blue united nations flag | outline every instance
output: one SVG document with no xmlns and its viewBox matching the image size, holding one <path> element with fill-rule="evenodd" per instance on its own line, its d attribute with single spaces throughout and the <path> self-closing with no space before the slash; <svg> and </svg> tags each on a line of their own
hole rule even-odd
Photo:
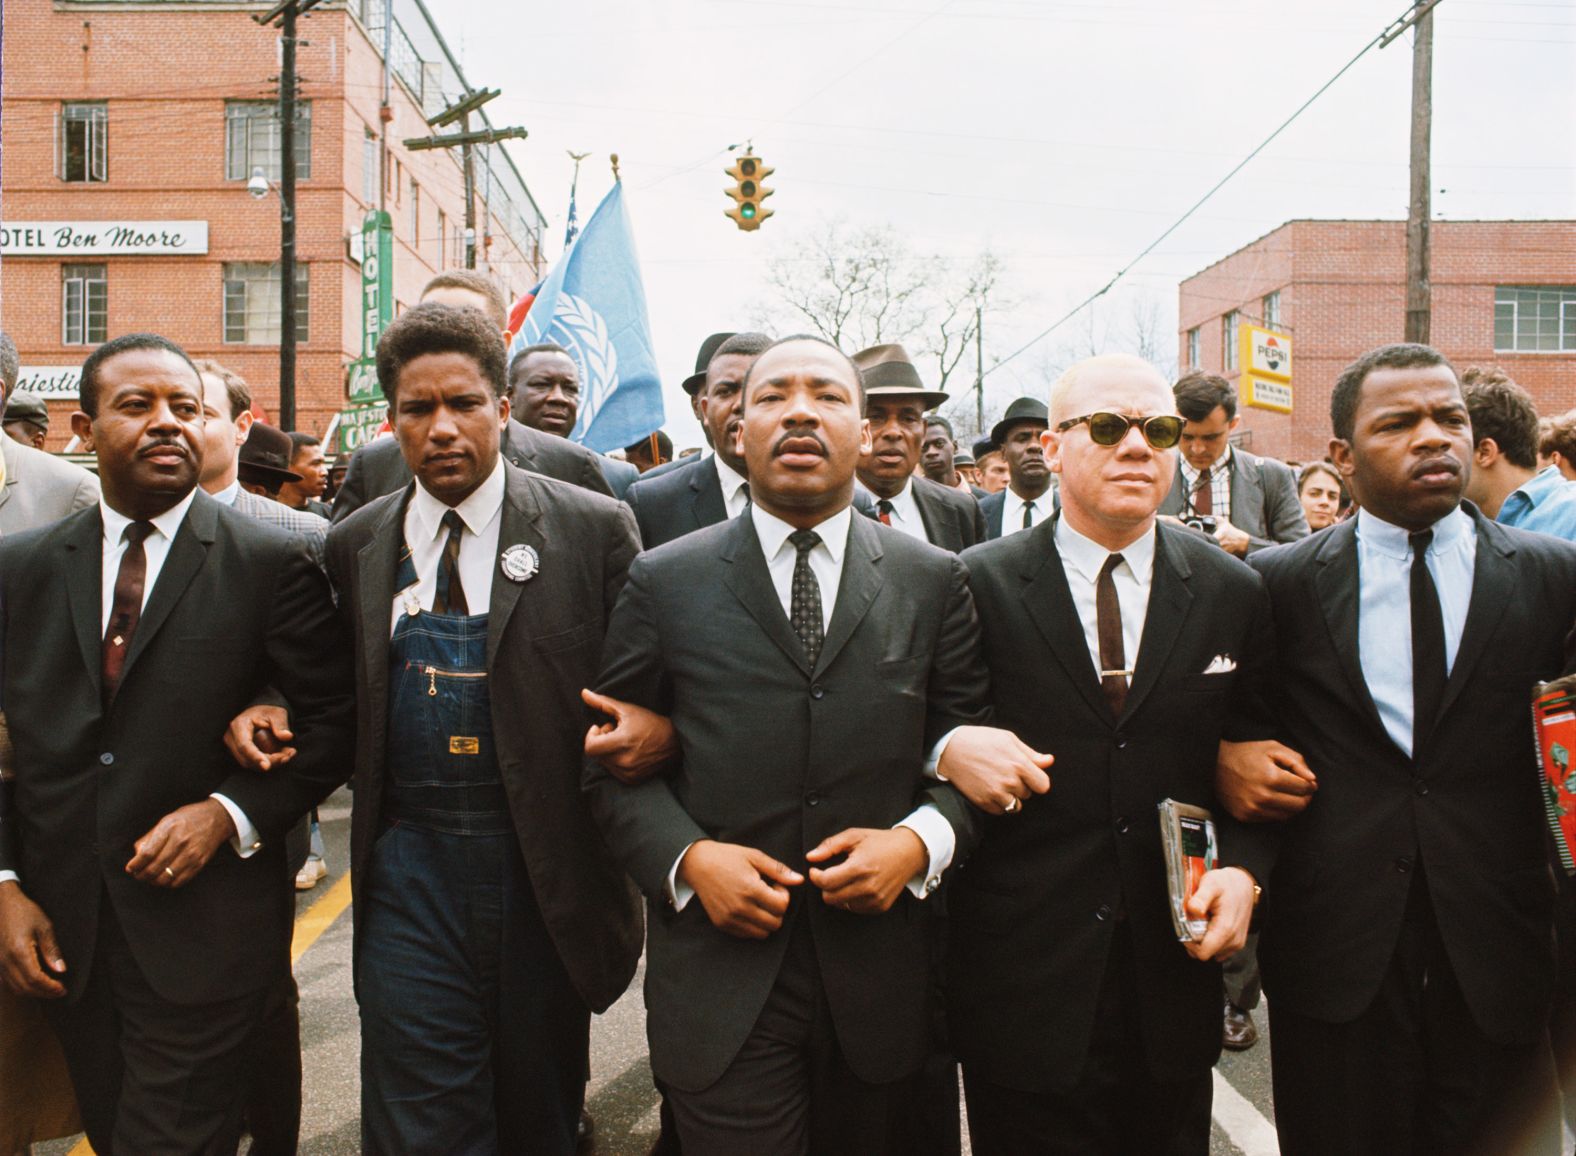
<svg viewBox="0 0 1576 1156">
<path fill-rule="evenodd" d="M 572 439 L 602 453 L 629 445 L 659 429 L 666 419 L 649 329 L 646 302 L 632 232 L 622 197 L 622 185 L 617 181 L 540 288 L 510 351 L 511 360 L 526 346 L 550 341 L 565 347 L 576 361 L 581 375 L 581 406 Z"/>
</svg>

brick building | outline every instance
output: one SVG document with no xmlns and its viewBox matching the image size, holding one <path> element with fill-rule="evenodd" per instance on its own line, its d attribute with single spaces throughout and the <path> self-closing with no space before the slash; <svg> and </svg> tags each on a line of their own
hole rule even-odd
<svg viewBox="0 0 1576 1156">
<path fill-rule="evenodd" d="M 153 329 L 242 373 L 270 414 L 278 402 L 280 200 L 247 194 L 253 168 L 278 178 L 277 32 L 253 20 L 270 5 L 198 0 L 8 0 L 5 6 L 0 244 L 0 324 L 19 345 L 26 385 L 53 394 L 50 449 L 63 445 L 76 394 L 74 372 L 93 345 L 123 333 Z M 425 118 L 454 100 L 464 87 L 435 27 L 393 28 L 386 158 L 381 117 L 385 0 L 329 0 L 299 21 L 300 114 L 297 120 L 297 428 L 322 433 L 346 401 L 346 366 L 361 353 L 360 231 L 367 211 L 383 206 L 393 219 L 395 309 L 410 305 L 432 273 L 464 265 L 464 186 L 460 150 L 407 151 L 403 140 L 430 135 Z M 516 295 L 540 276 L 542 215 L 501 147 L 475 149 L 477 265 Z"/>
<path fill-rule="evenodd" d="M 1285 459 L 1309 460 L 1325 456 L 1329 436 L 1328 402 L 1337 374 L 1362 351 L 1403 338 L 1405 310 L 1405 222 L 1293 220 L 1180 283 L 1179 364 L 1240 379 L 1239 356 L 1231 336 L 1242 324 L 1262 325 L 1291 335 L 1293 410 L 1288 414 L 1243 405 L 1242 441 L 1254 452 Z M 1432 342 L 1458 366 L 1498 364 L 1532 393 L 1542 413 L 1558 413 L 1576 407 L 1576 221 L 1435 221 L 1431 228 Z"/>
</svg>

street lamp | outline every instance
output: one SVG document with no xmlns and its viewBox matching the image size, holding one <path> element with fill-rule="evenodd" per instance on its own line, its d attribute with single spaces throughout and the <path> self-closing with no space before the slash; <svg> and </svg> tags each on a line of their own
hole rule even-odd
<svg viewBox="0 0 1576 1156">
<path fill-rule="evenodd" d="M 262 166 L 254 166 L 246 186 L 249 196 L 255 200 L 265 200 L 271 189 L 279 196 L 281 216 L 280 293 L 281 300 L 279 350 L 279 428 L 287 432 L 295 429 L 296 309 L 295 261 L 295 231 L 293 213 L 293 187 L 287 191 L 269 180 Z"/>
</svg>

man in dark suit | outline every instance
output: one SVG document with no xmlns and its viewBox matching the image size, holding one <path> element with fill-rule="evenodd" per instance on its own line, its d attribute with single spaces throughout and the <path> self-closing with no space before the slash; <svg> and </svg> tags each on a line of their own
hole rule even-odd
<svg viewBox="0 0 1576 1156">
<path fill-rule="evenodd" d="M 98 454 L 103 502 L 52 526 L 0 542 L 5 710 L 17 766 L 0 818 L 0 963 L 10 988 L 44 1000 L 65 1051 L 90 1141 L 99 1152 L 233 1152 L 239 1136 L 245 1062 L 268 996 L 288 973 L 293 902 L 284 859 L 284 832 L 341 781 L 350 756 L 350 668 L 326 580 L 296 538 L 225 508 L 197 488 L 203 429 L 201 380 L 185 354 L 161 336 L 134 333 L 103 345 L 85 361 L 73 429 Z M 227 722 L 269 686 L 288 702 L 303 752 L 267 776 L 236 769 L 220 743 Z"/>
<path fill-rule="evenodd" d="M 358 724 L 351 868 L 356 882 L 356 978 L 362 1018 L 363 1137 L 367 1152 L 571 1152 L 588 1070 L 589 1017 L 623 994 L 641 952 L 638 897 L 604 848 L 579 787 L 584 732 L 579 691 L 591 682 L 609 614 L 639 543 L 630 513 L 612 500 L 515 469 L 500 455 L 499 436 L 509 418 L 503 344 L 470 310 L 423 304 L 401 316 L 379 341 L 377 373 L 394 412 L 395 436 L 416 483 L 377 501 L 331 530 L 327 552 L 343 615 L 356 640 Z"/>
<path fill-rule="evenodd" d="M 979 609 L 997 727 L 983 734 L 1001 755 L 958 765 L 973 730 L 951 737 L 939 770 L 995 819 L 976 814 L 984 834 L 950 890 L 951 949 L 946 976 L 952 1043 L 963 1065 L 972 1146 L 975 1153 L 1134 1153 L 1203 1156 L 1209 1149 L 1213 1065 L 1220 1051 L 1221 958 L 1243 946 L 1264 861 L 1262 832 L 1237 825 L 1216 806 L 1212 779 L 1220 738 L 1260 736 L 1246 692 L 1271 658 L 1268 603 L 1252 571 L 1184 530 L 1155 524 L 1181 427 L 1164 377 L 1137 357 L 1093 357 L 1069 370 L 1052 389 L 1046 455 L 1061 478 L 1062 513 L 1028 531 L 985 544 L 963 554 Z M 1197 942 L 1179 943 L 1172 921 L 1157 806 L 1167 798 L 1212 809 L 1220 829 L 1221 866 L 1202 875 L 1189 914 L 1208 923 Z M 1047 782 L 1032 751 L 1055 753 Z"/>
<path fill-rule="evenodd" d="M 1290 819 L 1270 881 L 1260 956 L 1274 1011 L 1272 1041 L 1276 1120 L 1285 1153 L 1558 1152 L 1560 1124 L 1547 1028 L 1554 985 L 1553 886 L 1528 709 L 1531 685 L 1572 668 L 1568 632 L 1576 616 L 1576 547 L 1561 540 L 1498 525 L 1460 499 L 1473 454 L 1472 426 L 1454 370 L 1437 350 L 1409 343 L 1371 350 L 1343 372 L 1333 389 L 1331 457 L 1362 505 L 1358 517 L 1297 543 L 1252 555 L 1272 599 L 1278 643 L 1275 713 L 1280 738 L 1306 761 L 1280 753 L 1246 769 L 1223 758 L 1222 790 L 1248 818 L 1284 799 Z"/>
<path fill-rule="evenodd" d="M 975 620 L 960 564 L 940 551 L 851 516 L 855 465 L 869 439 L 861 419 L 859 373 L 842 353 L 817 338 L 791 338 L 768 348 L 749 371 L 741 435 L 754 500 L 749 513 L 640 555 L 613 616 L 599 686 L 607 694 L 672 716 L 683 754 L 668 774 L 628 787 L 589 762 L 585 784 L 605 838 L 650 900 L 646 996 L 653 1071 L 666 1088 L 687 1156 L 726 1152 L 883 1152 L 892 1148 L 893 1113 L 927 1049 L 928 955 L 923 896 L 934 889 L 950 860 L 963 802 L 951 787 L 922 777 L 927 752 L 952 727 L 984 721 L 985 670 L 978 661 Z"/>
<path fill-rule="evenodd" d="M 857 477 L 876 500 L 877 520 L 902 533 L 956 553 L 985 539 L 986 529 L 978 501 L 915 473 L 920 461 L 920 444 L 926 428 L 925 413 L 946 401 L 946 393 L 925 388 L 907 352 L 899 344 L 880 345 L 853 355 L 863 379 L 872 443 L 870 452 L 861 456 Z"/>
<path fill-rule="evenodd" d="M 644 548 L 650 549 L 684 535 L 739 515 L 750 501 L 745 462 L 736 443 L 741 418 L 743 381 L 756 357 L 771 343 L 771 339 L 760 333 L 731 334 L 718 343 L 706 367 L 697 394 L 702 423 L 714 452 L 661 474 L 652 473 L 630 488 L 625 498 L 635 514 Z"/>
<path fill-rule="evenodd" d="M 1281 462 L 1257 456 L 1230 444 L 1229 435 L 1239 424 L 1236 386 L 1219 376 L 1197 371 L 1186 375 L 1174 385 L 1177 408 L 1186 421 L 1178 467 L 1160 513 L 1172 517 L 1199 515 L 1216 518 L 1216 541 L 1234 556 L 1243 557 L 1259 549 L 1308 536 L 1309 528 L 1298 497 L 1295 473 Z"/>
<path fill-rule="evenodd" d="M 991 429 L 990 442 L 999 449 L 1008 469 L 1009 479 L 1006 487 L 981 500 L 979 504 L 986 521 L 987 538 L 995 539 L 1029 528 L 1051 518 L 1057 507 L 1052 475 L 1046 460 L 1041 438 L 1047 427 L 1047 409 L 1042 401 L 1024 396 L 1011 403 L 1002 420 Z"/>
<path fill-rule="evenodd" d="M 580 395 L 580 376 L 578 367 L 568 350 L 552 342 L 525 347 L 515 355 L 510 367 L 511 404 L 518 420 L 525 426 L 566 440 L 574 429 L 578 415 Z M 639 470 L 629 462 L 598 455 L 600 466 L 613 496 L 622 500 L 629 486 L 640 477 Z"/>
</svg>

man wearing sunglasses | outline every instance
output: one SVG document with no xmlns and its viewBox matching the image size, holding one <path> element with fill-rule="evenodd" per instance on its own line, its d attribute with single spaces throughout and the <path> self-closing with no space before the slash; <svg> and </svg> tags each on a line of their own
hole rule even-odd
<svg viewBox="0 0 1576 1156">
<path fill-rule="evenodd" d="M 1185 420 L 1181 438 L 1181 454 L 1170 489 L 1160 508 L 1161 514 L 1181 520 L 1212 518 L 1216 526 L 1212 534 L 1223 548 L 1239 558 L 1274 544 L 1299 540 L 1310 532 L 1298 497 L 1295 474 L 1281 462 L 1257 456 L 1229 444 L 1230 433 L 1238 427 L 1236 387 L 1219 376 L 1195 371 L 1184 376 L 1173 388 L 1177 411 Z"/>
<path fill-rule="evenodd" d="M 1108 355 L 1076 364 L 1052 388 L 1044 445 L 1049 468 L 1060 475 L 1061 513 L 1029 529 L 965 551 L 992 679 L 995 725 L 1017 735 L 968 726 L 953 733 L 937 770 L 975 803 L 978 846 L 952 885 L 947 991 L 952 1043 L 963 1066 L 971 1140 L 976 1153 L 1142 1152 L 1202 1156 L 1209 1150 L 1213 1066 L 1220 1052 L 1221 960 L 1242 947 L 1268 860 L 1267 830 L 1238 824 L 1217 803 L 1212 782 L 1220 739 L 1261 732 L 1248 692 L 1262 678 L 1272 647 L 1268 598 L 1253 571 L 1189 530 L 1157 522 L 1157 511 L 1174 475 L 1182 428 L 1168 384 L 1148 362 Z M 1220 866 L 1203 874 L 1189 911 L 1208 926 L 1197 942 L 1179 943 L 1172 924 L 1157 808 L 1167 798 L 1211 809 L 1218 827 Z M 1019 742 L 1055 755 L 1048 791 L 1007 747 Z"/>
</svg>

